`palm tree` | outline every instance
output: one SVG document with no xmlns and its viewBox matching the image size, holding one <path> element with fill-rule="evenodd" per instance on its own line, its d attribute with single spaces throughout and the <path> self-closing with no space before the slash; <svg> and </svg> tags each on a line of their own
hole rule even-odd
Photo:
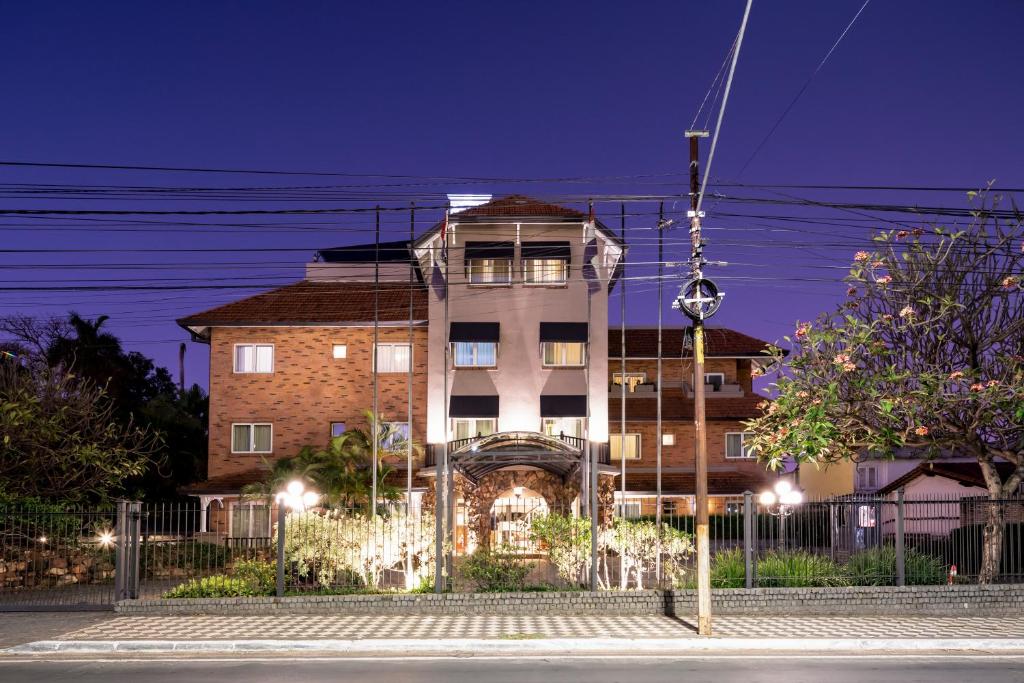
<svg viewBox="0 0 1024 683">
<path fill-rule="evenodd" d="M 295 457 L 278 460 L 272 463 L 263 458 L 263 462 L 268 468 L 268 473 L 263 480 L 244 486 L 242 490 L 243 496 L 250 499 L 261 499 L 269 502 L 292 481 L 301 481 L 304 485 L 316 488 L 320 485 L 320 474 L 326 467 L 321 452 L 309 446 L 304 446 Z"/>
</svg>

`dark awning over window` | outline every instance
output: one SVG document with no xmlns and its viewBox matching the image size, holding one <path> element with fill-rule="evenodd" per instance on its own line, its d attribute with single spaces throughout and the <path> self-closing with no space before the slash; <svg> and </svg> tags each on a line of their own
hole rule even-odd
<svg viewBox="0 0 1024 683">
<path fill-rule="evenodd" d="M 449 340 L 452 342 L 491 342 L 498 343 L 500 334 L 500 324 L 496 322 L 452 322 L 450 326 L 450 333 Z"/>
<path fill-rule="evenodd" d="M 587 399 L 586 395 L 542 395 L 540 398 L 540 407 L 541 417 L 586 417 Z"/>
<path fill-rule="evenodd" d="M 464 259 L 475 259 L 490 258 L 499 259 L 512 259 L 514 256 L 514 242 L 480 242 L 470 241 L 465 244 Z"/>
<path fill-rule="evenodd" d="M 526 242 L 521 245 L 522 259 L 564 259 L 569 262 L 571 255 L 571 248 L 569 242 L 551 241 L 553 242 Z"/>
<path fill-rule="evenodd" d="M 588 340 L 588 324 L 584 322 L 580 323 L 570 322 L 540 322 L 540 342 L 581 342 L 586 343 Z"/>
<path fill-rule="evenodd" d="M 453 396 L 450 399 L 449 416 L 456 418 L 498 418 L 499 400 L 498 396 Z"/>
</svg>

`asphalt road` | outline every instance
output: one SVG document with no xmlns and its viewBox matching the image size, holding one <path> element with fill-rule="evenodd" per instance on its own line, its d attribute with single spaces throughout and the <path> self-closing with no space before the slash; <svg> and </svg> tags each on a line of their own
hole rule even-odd
<svg viewBox="0 0 1024 683">
<path fill-rule="evenodd" d="M 220 683 L 254 683 L 272 681 L 387 683 L 425 682 L 468 683 L 591 683 L 671 681 L 675 683 L 708 682 L 862 683 L 881 682 L 964 683 L 1003 683 L 1024 682 L 1024 656 L 996 656 L 948 657 L 895 655 L 888 657 L 810 656 L 751 657 L 743 656 L 664 658 L 378 658 L 368 659 L 267 657 L 228 659 L 164 658 L 124 660 L 100 660 L 26 661 L 22 659 L 0 659 L 0 679 L 3 683 L 40 682 L 109 683 L 173 683 L 213 681 Z"/>
</svg>

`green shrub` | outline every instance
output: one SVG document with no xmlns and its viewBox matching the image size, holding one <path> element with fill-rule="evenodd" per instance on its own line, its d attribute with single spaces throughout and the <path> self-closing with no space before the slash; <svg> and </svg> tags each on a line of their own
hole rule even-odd
<svg viewBox="0 0 1024 683">
<path fill-rule="evenodd" d="M 237 562 L 234 567 L 233 577 L 247 582 L 252 586 L 257 595 L 273 595 L 276 590 L 276 568 L 274 564 L 264 561 L 251 559 Z"/>
<path fill-rule="evenodd" d="M 735 548 L 717 553 L 712 559 L 711 566 L 711 587 L 716 588 L 745 588 L 746 577 L 745 560 L 742 549 Z"/>
<path fill-rule="evenodd" d="M 514 549 L 506 548 L 499 548 L 493 551 L 481 547 L 463 561 L 461 571 L 464 577 L 474 582 L 480 592 L 508 592 L 524 590 L 526 577 L 534 567 L 534 563 L 524 561 L 514 553 Z"/>
<path fill-rule="evenodd" d="M 758 585 L 762 587 L 821 587 L 849 585 L 844 569 L 827 557 L 800 551 L 774 552 L 760 559 L 757 564 Z"/>
<path fill-rule="evenodd" d="M 163 597 L 168 598 L 209 598 L 232 597 L 250 597 L 266 594 L 258 592 L 250 581 L 224 575 L 216 575 L 190 580 L 166 592 Z"/>
<path fill-rule="evenodd" d="M 142 555 L 143 565 L 147 571 L 155 571 L 172 568 L 192 570 L 222 569 L 228 562 L 230 555 L 228 548 L 220 544 L 200 542 L 185 542 L 171 541 L 169 542 L 148 542 L 143 545 L 143 551 Z"/>
<path fill-rule="evenodd" d="M 887 546 L 866 550 L 853 554 L 847 562 L 845 568 L 847 576 L 853 585 L 872 586 L 895 585 L 897 572 L 895 547 Z M 946 568 L 941 559 L 908 548 L 905 553 L 905 585 L 935 585 L 944 583 L 946 579 Z"/>
</svg>

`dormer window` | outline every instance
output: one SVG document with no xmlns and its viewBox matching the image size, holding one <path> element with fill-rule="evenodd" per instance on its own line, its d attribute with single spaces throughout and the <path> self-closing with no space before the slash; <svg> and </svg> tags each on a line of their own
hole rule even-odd
<svg viewBox="0 0 1024 683">
<path fill-rule="evenodd" d="M 464 257 L 466 276 L 470 285 L 511 285 L 514 256 L 514 242 L 467 242 L 465 246 Z"/>
<path fill-rule="evenodd" d="M 563 285 L 568 281 L 571 249 L 568 242 L 534 242 L 523 243 L 521 248 L 523 275 L 523 283 L 529 285 Z"/>
</svg>

